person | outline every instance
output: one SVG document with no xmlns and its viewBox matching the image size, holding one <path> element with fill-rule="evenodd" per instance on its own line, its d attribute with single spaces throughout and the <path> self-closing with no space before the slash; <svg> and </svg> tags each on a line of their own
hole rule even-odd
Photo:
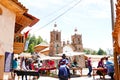
<svg viewBox="0 0 120 80">
<path fill-rule="evenodd" d="M 74 58 L 72 65 L 72 67 L 78 67 L 78 64 L 76 58 Z M 73 74 L 76 74 L 76 70 L 73 69 Z"/>
<path fill-rule="evenodd" d="M 37 56 L 37 59 L 38 67 L 41 67 L 41 63 L 42 65 L 40 58 L 40 56 Z"/>
<path fill-rule="evenodd" d="M 77 61 L 78 60 L 74 59 L 72 65 L 72 67 L 77 67 L 78 66 Z"/>
<path fill-rule="evenodd" d="M 70 73 L 70 68 L 69 70 L 70 66 L 70 62 L 68 58 L 66 58 L 66 66 L 68 74 L 68 76 L 69 80 L 70 80 L 70 76 L 71 78 Z"/>
<path fill-rule="evenodd" d="M 69 60 L 67 59 L 65 53 L 64 55 L 63 53 L 62 58 L 59 62 L 59 70 L 58 74 L 59 80 L 69 80 L 70 79 L 70 75 L 69 64 Z"/>
<path fill-rule="evenodd" d="M 35 70 L 34 63 L 33 59 L 31 62 L 30 60 L 29 69 L 31 70 Z"/>
<path fill-rule="evenodd" d="M 106 60 L 106 64 L 105 65 L 107 69 L 107 73 L 111 78 L 111 80 L 114 80 L 113 76 L 114 74 L 114 66 L 113 62 L 109 61 L 107 56 L 105 59 Z"/>
<path fill-rule="evenodd" d="M 68 72 L 66 67 L 65 60 L 62 60 L 60 63 L 59 71 L 58 74 L 59 80 L 68 80 Z"/>
<path fill-rule="evenodd" d="M 20 57 L 18 57 L 17 62 L 18 62 L 18 66 L 17 69 L 20 70 Z"/>
<path fill-rule="evenodd" d="M 12 65 L 12 73 L 11 73 L 13 80 L 15 77 L 15 73 L 13 73 L 15 69 L 16 70 L 18 66 L 18 62 L 16 57 L 14 60 L 13 58 Z"/>
<path fill-rule="evenodd" d="M 27 62 L 27 57 L 26 60 L 23 56 L 21 64 L 21 69 L 25 71 L 29 70 L 27 68 L 27 64 L 26 66 Z M 24 80 L 24 75 L 22 75 L 22 80 Z M 27 75 L 25 75 L 26 80 L 27 80 Z"/>
<path fill-rule="evenodd" d="M 17 69 L 18 65 L 18 62 L 16 57 L 12 62 L 12 66 L 13 70 Z"/>
<path fill-rule="evenodd" d="M 89 57 L 87 61 L 88 65 L 87 64 L 89 71 L 87 75 L 90 77 L 91 77 L 92 67 L 91 61 L 91 57 Z"/>
<path fill-rule="evenodd" d="M 104 61 L 105 57 L 102 57 L 98 63 L 97 69 L 98 68 L 105 68 Z M 100 75 L 101 80 L 102 79 L 103 74 L 107 73 L 107 70 L 106 69 L 102 71 L 98 70 L 97 71 L 96 73 L 99 75 Z"/>
<path fill-rule="evenodd" d="M 41 59 L 39 65 L 38 63 L 39 68 L 42 67 L 43 63 L 43 61 Z"/>
<path fill-rule="evenodd" d="M 104 56 L 103 59 L 102 57 L 98 63 L 98 64 L 97 68 L 98 67 L 104 68 L 105 67 L 104 64 Z"/>
</svg>

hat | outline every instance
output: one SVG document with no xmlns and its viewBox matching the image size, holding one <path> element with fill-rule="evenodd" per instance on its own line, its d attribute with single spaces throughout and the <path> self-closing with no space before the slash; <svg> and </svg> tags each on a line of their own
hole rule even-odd
<svg viewBox="0 0 120 80">
<path fill-rule="evenodd" d="M 66 55 L 64 54 L 63 53 L 62 58 L 66 58 Z"/>
</svg>

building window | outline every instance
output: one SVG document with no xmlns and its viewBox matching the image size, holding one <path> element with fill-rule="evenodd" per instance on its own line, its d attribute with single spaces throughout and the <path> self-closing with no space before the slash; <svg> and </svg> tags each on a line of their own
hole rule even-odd
<svg viewBox="0 0 120 80">
<path fill-rule="evenodd" d="M 56 40 L 58 40 L 58 34 L 56 34 Z"/>
</svg>

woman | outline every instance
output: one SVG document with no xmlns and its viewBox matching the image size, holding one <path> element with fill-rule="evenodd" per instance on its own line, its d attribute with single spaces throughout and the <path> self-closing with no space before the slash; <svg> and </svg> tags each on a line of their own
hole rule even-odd
<svg viewBox="0 0 120 80">
<path fill-rule="evenodd" d="M 101 68 L 105 68 L 104 60 L 105 58 L 104 56 L 103 59 L 102 57 L 98 63 L 98 66 L 96 67 Z M 99 70 L 98 69 L 96 73 L 99 75 L 100 75 L 100 78 L 102 78 L 101 75 L 102 77 L 104 73 L 105 75 L 107 72 L 107 70 L 105 69 L 101 71 Z"/>
<path fill-rule="evenodd" d="M 66 60 L 64 60 L 60 62 L 60 65 L 58 74 L 59 80 L 68 80 L 68 73 L 65 63 L 64 65 L 65 61 Z"/>
<path fill-rule="evenodd" d="M 68 58 L 67 60 L 65 53 L 64 55 L 63 53 L 62 58 L 59 62 L 59 73 L 58 74 L 59 80 L 66 80 L 70 79 L 70 72 L 68 66 L 69 68 L 69 63 Z"/>
<path fill-rule="evenodd" d="M 98 66 L 97 67 L 105 68 L 103 67 L 105 67 L 104 62 L 104 58 L 101 58 L 99 62 L 98 61 Z"/>
</svg>

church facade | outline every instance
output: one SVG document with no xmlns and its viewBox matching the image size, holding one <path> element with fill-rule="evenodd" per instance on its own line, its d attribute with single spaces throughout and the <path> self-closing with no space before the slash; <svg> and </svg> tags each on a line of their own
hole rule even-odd
<svg viewBox="0 0 120 80">
<path fill-rule="evenodd" d="M 54 27 L 53 31 L 50 32 L 50 43 L 49 50 L 50 50 L 49 54 L 50 56 L 54 56 L 56 54 L 63 53 L 63 49 L 67 46 L 71 48 L 73 50 L 71 51 L 78 52 L 83 52 L 82 35 L 77 33 L 77 29 L 73 30 L 75 31 L 74 35 L 71 35 L 71 44 L 70 41 L 61 41 L 62 35 L 61 37 L 61 32 L 57 29 L 55 28 L 57 28 L 57 24 L 54 24 Z"/>
</svg>

